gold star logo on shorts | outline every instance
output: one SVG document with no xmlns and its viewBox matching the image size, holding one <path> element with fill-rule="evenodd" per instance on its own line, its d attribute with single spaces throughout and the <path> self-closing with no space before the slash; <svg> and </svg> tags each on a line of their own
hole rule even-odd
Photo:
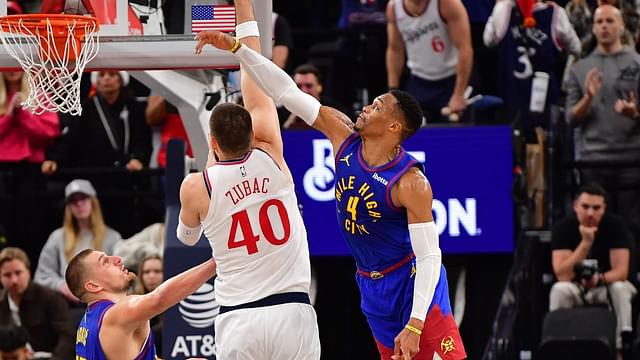
<svg viewBox="0 0 640 360">
<path fill-rule="evenodd" d="M 447 353 L 455 350 L 455 344 L 454 339 L 450 336 L 446 336 L 448 337 L 443 338 L 440 345 L 441 347 L 442 352 L 446 355 Z"/>
</svg>

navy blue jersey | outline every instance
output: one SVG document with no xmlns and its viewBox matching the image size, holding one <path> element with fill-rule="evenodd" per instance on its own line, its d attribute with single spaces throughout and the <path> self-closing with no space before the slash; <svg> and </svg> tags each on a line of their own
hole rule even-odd
<svg viewBox="0 0 640 360">
<path fill-rule="evenodd" d="M 402 148 L 393 160 L 384 165 L 373 168 L 368 166 L 362 158 L 362 140 L 358 134 L 354 133 L 346 139 L 337 152 L 336 161 L 336 202 L 338 222 L 350 248 L 360 271 L 370 272 L 382 270 L 398 264 L 413 252 L 409 235 L 406 209 L 397 207 L 392 203 L 391 194 L 392 188 L 405 172 L 415 166 L 424 172 L 423 165 Z M 377 279 L 361 276 L 359 271 L 355 277 L 361 293 L 361 307 L 376 340 L 382 345 L 392 348 L 394 339 L 409 320 L 413 301 L 415 265 L 415 259 Z M 446 317 L 450 323 L 452 318 L 445 268 L 441 266 L 440 276 L 429 309 L 431 324 L 435 324 Z M 448 325 L 439 330 L 446 330 L 452 328 Z M 437 314 L 431 314 L 435 307 Z"/>
<path fill-rule="evenodd" d="M 561 58 L 561 46 L 555 38 L 556 34 L 554 29 L 556 12 L 555 5 L 534 8 L 533 16 L 537 22 L 535 28 L 526 28 L 522 27 L 523 19 L 516 5 L 512 5 L 508 29 L 498 47 L 498 62 L 499 76 L 498 87 L 499 95 L 504 99 L 506 104 L 516 108 L 529 109 L 532 81 L 535 72 L 546 72 L 549 76 L 549 82 L 546 107 L 558 99 L 560 87 L 559 72 L 559 65 Z"/>
<path fill-rule="evenodd" d="M 488 19 L 495 4 L 495 0 L 462 0 L 463 4 L 466 8 L 469 19 L 471 23 L 479 23 L 483 24 L 487 22 L 487 18 Z"/>
<path fill-rule="evenodd" d="M 395 206 L 391 199 L 391 190 L 400 177 L 414 165 L 422 169 L 422 165 L 402 148 L 397 156 L 391 161 L 383 166 L 372 168 L 365 163 L 362 157 L 361 138 L 355 133 L 346 139 L 337 152 L 336 161 L 336 183 L 335 188 L 338 223 L 351 249 L 359 268 L 365 271 L 379 270 L 396 263 L 412 252 L 408 229 L 406 210 Z"/>
<path fill-rule="evenodd" d="M 99 333 L 104 315 L 109 308 L 115 304 L 107 300 L 100 300 L 88 306 L 77 330 L 76 345 L 76 360 L 108 360 L 102 349 L 99 338 Z M 135 357 L 134 360 L 152 360 L 156 359 L 156 351 L 152 333 L 150 330 L 148 337 L 138 356 Z"/>
</svg>

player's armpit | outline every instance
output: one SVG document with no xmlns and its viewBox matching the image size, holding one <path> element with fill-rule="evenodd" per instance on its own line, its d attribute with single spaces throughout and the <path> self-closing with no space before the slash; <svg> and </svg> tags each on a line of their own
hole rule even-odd
<svg viewBox="0 0 640 360">
<path fill-rule="evenodd" d="M 326 106 L 321 106 L 316 120 L 312 127 L 322 132 L 331 142 L 335 154 L 340 146 L 348 136 L 350 136 L 353 132 L 353 123 L 349 117 L 340 111 L 334 108 Z"/>
</svg>

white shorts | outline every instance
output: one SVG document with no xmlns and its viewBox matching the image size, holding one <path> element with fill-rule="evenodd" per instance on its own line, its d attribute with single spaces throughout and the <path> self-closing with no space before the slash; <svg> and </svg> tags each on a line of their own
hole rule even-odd
<svg viewBox="0 0 640 360">
<path fill-rule="evenodd" d="M 286 303 L 278 305 L 234 310 L 217 316 L 215 320 L 215 341 L 217 349 L 216 357 L 219 360 L 320 360 L 320 345 L 316 313 L 311 305 L 300 303 Z"/>
</svg>

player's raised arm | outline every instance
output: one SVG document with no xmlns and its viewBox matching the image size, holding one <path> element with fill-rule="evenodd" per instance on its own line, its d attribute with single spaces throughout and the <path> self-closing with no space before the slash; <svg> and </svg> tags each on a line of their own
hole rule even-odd
<svg viewBox="0 0 640 360">
<path fill-rule="evenodd" d="M 112 321 L 113 323 L 123 327 L 136 327 L 161 313 L 193 293 L 204 283 L 216 274 L 216 264 L 213 258 L 203 263 L 173 277 L 165 281 L 154 290 L 148 294 L 136 296 L 128 296 L 125 300 L 117 302 L 107 314 L 104 320 L 107 325 Z"/>
<path fill-rule="evenodd" d="M 128 296 L 126 292 L 135 276 L 126 269 L 120 257 L 116 256 L 108 256 L 104 252 L 88 249 L 81 252 L 70 261 L 65 274 L 66 281 L 72 293 L 84 303 L 90 304 L 102 300 L 108 300 L 114 303 L 105 316 L 103 323 L 108 326 L 133 329 L 148 324 L 148 320 L 166 310 L 191 294 L 216 273 L 216 264 L 213 258 L 169 279 L 148 294 L 136 296 Z"/>
<path fill-rule="evenodd" d="M 286 165 L 283 154 L 283 145 L 278 116 L 273 100 L 262 91 L 246 71 L 246 66 L 241 64 L 241 90 L 244 106 L 251 115 L 254 135 L 254 145 L 268 152 L 279 165 L 282 169 L 286 169 Z M 260 41 L 258 28 L 253 11 L 252 0 L 235 0 L 236 13 L 238 24 L 236 27 L 236 36 L 242 44 L 257 52 L 260 52 Z"/>
<path fill-rule="evenodd" d="M 439 247 L 439 239 L 432 213 L 432 204 L 433 196 L 431 187 L 425 175 L 415 167 L 403 175 L 398 183 L 396 192 L 393 200 L 406 209 L 411 243 L 413 251 L 416 256 L 416 275 L 411 316 L 403 331 L 395 338 L 395 355 L 404 355 L 409 354 L 413 356 L 418 350 L 420 336 L 429 307 L 431 303 L 440 277 L 441 261 L 441 251 Z"/>
<path fill-rule="evenodd" d="M 210 44 L 222 50 L 228 50 L 235 54 L 246 71 L 256 82 L 264 92 L 278 102 L 283 104 L 288 110 L 297 115 L 309 125 L 324 133 L 331 142 L 335 150 L 352 131 L 347 124 L 348 116 L 333 108 L 322 106 L 318 100 L 298 89 L 295 83 L 289 75 L 269 60 L 246 46 L 242 46 L 239 41 L 228 35 L 215 31 L 212 32 L 202 32 L 196 35 L 198 42 L 196 46 L 196 53 L 200 53 L 205 44 Z"/>
</svg>

